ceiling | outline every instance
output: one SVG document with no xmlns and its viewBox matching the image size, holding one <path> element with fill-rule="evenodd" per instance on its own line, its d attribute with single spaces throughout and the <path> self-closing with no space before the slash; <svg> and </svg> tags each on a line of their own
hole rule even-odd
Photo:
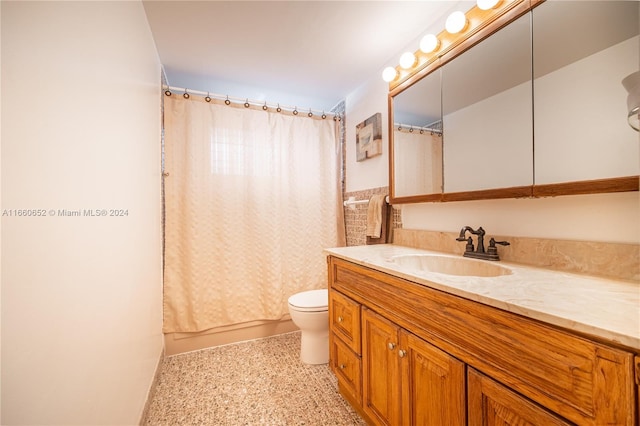
<svg viewBox="0 0 640 426">
<path fill-rule="evenodd" d="M 165 1 L 144 0 L 143 3 L 160 58 L 170 85 L 252 100 L 328 111 L 361 85 L 372 78 L 381 78 L 380 73 L 385 66 L 395 66 L 401 53 L 406 50 L 417 51 L 419 37 L 430 31 L 439 34 L 449 13 L 457 9 L 467 11 L 475 2 L 452 0 L 444 1 Z"/>
</svg>

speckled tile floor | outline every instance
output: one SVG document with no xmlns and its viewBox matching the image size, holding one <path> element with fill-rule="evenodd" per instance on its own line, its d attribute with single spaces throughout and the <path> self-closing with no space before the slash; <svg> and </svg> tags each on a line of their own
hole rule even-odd
<svg viewBox="0 0 640 426">
<path fill-rule="evenodd" d="M 255 425 L 328 425 L 367 425 L 341 396 L 337 390 L 336 380 L 327 365 L 304 365 L 299 359 L 300 331 L 277 336 L 213 348 L 165 358 L 162 365 L 154 398 L 151 402 L 145 425 L 212 425 L 218 426 Z"/>
</svg>

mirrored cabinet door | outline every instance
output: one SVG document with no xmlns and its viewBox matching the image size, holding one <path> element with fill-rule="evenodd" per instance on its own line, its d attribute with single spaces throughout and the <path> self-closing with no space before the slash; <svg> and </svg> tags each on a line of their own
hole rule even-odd
<svg viewBox="0 0 640 426">
<path fill-rule="evenodd" d="M 444 155 L 444 194 L 517 187 L 521 187 L 523 196 L 529 195 L 533 181 L 532 81 L 531 74 L 532 66 L 530 14 L 527 13 L 443 66 L 442 73 L 443 133 Z"/>
<path fill-rule="evenodd" d="M 393 170 L 394 194 L 395 198 L 418 196 L 438 198 L 442 191 L 442 180 L 443 176 L 442 159 L 441 86 L 440 70 L 436 70 L 394 97 L 392 101 L 393 117 L 392 135 L 393 139 Z"/>
<path fill-rule="evenodd" d="M 559 1 L 549 0 L 532 10 L 533 36 L 535 162 L 535 184 L 540 185 L 640 175 L 640 148 L 638 132 L 631 128 L 627 121 L 627 93 L 621 82 L 627 76 L 638 71 L 640 60 L 639 28 L 640 1 Z"/>
</svg>

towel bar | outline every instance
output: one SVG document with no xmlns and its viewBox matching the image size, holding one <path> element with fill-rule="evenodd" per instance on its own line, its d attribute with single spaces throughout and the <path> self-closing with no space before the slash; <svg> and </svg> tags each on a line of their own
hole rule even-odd
<svg viewBox="0 0 640 426">
<path fill-rule="evenodd" d="M 352 210 L 355 210 L 357 204 L 368 204 L 369 200 L 368 199 L 360 200 L 355 200 L 355 197 L 351 196 L 347 200 L 343 202 L 344 207 L 348 207 Z M 389 201 L 389 196 L 385 196 L 385 201 L 388 205 Z"/>
</svg>

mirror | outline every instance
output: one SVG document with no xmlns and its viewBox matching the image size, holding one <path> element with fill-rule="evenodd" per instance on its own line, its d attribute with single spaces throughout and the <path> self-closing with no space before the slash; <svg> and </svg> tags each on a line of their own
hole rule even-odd
<svg viewBox="0 0 640 426">
<path fill-rule="evenodd" d="M 395 197 L 406 197 L 435 194 L 438 199 L 442 191 L 442 161 L 441 88 L 440 70 L 436 70 L 411 86 L 411 90 L 406 90 L 393 98 L 393 143 L 394 149 L 393 153 L 394 163 L 393 171 L 394 193 Z"/>
<path fill-rule="evenodd" d="M 533 10 L 533 59 L 535 81 L 534 85 L 535 163 L 535 184 L 540 185 L 638 175 L 640 171 L 640 149 L 638 133 L 629 126 L 627 119 L 627 93 L 621 82 L 627 76 L 639 69 L 640 58 L 639 29 L 640 3 L 635 1 L 591 1 L 567 2 L 550 0 Z"/>
<path fill-rule="evenodd" d="M 453 193 L 475 191 L 509 187 L 524 187 L 522 196 L 530 196 L 530 187 L 533 183 L 532 81 L 531 76 L 532 65 L 530 15 L 526 14 L 449 62 L 442 67 L 442 90 L 444 145 L 444 193 Z"/>
<path fill-rule="evenodd" d="M 390 192 L 393 203 L 484 199 L 632 191 L 638 191 L 640 146 L 638 133 L 628 125 L 627 94 L 621 80 L 639 69 L 640 2 L 607 0 L 563 1 L 559 0 L 533 1 L 505 0 L 484 18 L 483 24 L 454 39 L 443 31 L 439 36 L 448 39 L 433 61 L 422 58 L 415 70 L 400 72 L 398 81 L 390 83 Z M 436 123 L 441 92 L 442 142 L 405 142 L 401 131 L 409 124 L 409 129 Z M 442 164 L 437 166 L 438 146 L 442 146 Z M 481 12 L 473 8 L 466 15 L 475 17 Z"/>
</svg>

